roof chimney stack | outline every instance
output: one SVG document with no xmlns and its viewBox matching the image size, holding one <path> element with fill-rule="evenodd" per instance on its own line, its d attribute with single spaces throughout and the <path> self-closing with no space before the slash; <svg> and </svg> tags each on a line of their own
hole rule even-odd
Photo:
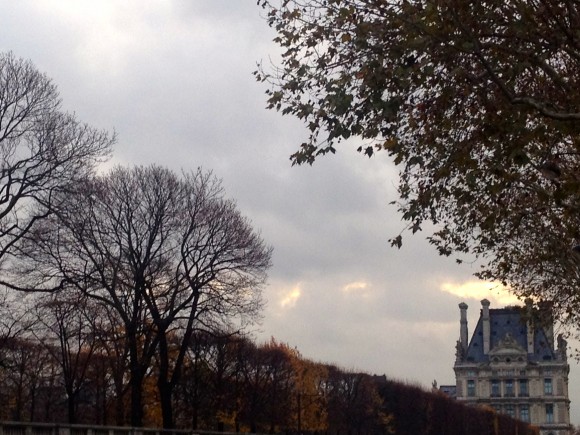
<svg viewBox="0 0 580 435">
<path fill-rule="evenodd" d="M 527 350 L 528 354 L 534 354 L 534 333 L 533 310 L 533 303 L 532 299 L 528 298 L 525 301 L 526 306 L 527 324 Z"/>
<path fill-rule="evenodd" d="M 468 344 L 468 329 L 467 312 L 468 306 L 465 302 L 459 303 L 460 313 L 460 340 L 461 346 L 465 354 L 467 350 Z"/>
<path fill-rule="evenodd" d="M 490 319 L 489 310 L 490 302 L 486 299 L 481 300 L 482 308 L 482 315 L 483 337 L 483 350 L 484 356 L 488 354 L 490 350 Z"/>
<path fill-rule="evenodd" d="M 553 327 L 554 323 L 553 312 L 553 303 L 546 301 L 542 301 L 537 304 L 540 311 L 540 321 L 552 350 L 555 350 L 554 335 L 554 331 Z"/>
</svg>

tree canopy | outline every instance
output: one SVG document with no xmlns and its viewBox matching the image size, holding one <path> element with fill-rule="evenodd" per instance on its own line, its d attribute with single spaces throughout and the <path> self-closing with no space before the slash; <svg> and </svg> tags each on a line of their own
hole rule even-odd
<svg viewBox="0 0 580 435">
<path fill-rule="evenodd" d="M 339 143 L 354 136 L 363 141 L 358 151 L 370 156 L 382 151 L 388 154 L 400 168 L 398 207 L 411 232 L 419 231 L 425 223 L 435 224 L 429 239 L 442 255 L 458 254 L 458 259 L 478 257 L 483 265 L 478 276 L 507 283 L 519 295 L 552 300 L 572 322 L 579 304 L 580 264 L 580 92 L 580 5 L 575 1 L 537 0 L 485 0 L 474 3 L 460 0 L 286 0 L 279 2 L 262 0 L 258 3 L 266 10 L 268 23 L 277 33 L 275 40 L 283 50 L 279 65 L 260 66 L 254 74 L 259 81 L 267 83 L 268 107 L 304 120 L 310 136 L 291 157 L 293 164 L 313 163 L 317 157 L 335 152 Z M 394 246 L 402 245 L 400 234 L 392 239 Z"/>
</svg>

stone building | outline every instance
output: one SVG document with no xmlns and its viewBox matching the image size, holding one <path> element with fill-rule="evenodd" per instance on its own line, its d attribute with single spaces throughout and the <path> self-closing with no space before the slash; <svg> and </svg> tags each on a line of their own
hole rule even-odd
<svg viewBox="0 0 580 435">
<path fill-rule="evenodd" d="M 555 347 L 551 310 L 546 306 L 534 308 L 529 300 L 525 307 L 508 307 L 500 309 L 490 309 L 490 302 L 484 298 L 479 319 L 472 336 L 468 342 L 467 304 L 460 303 L 460 338 L 457 343 L 454 369 L 456 377 L 455 399 L 468 404 L 489 406 L 500 412 L 530 423 L 539 427 L 542 435 L 568 435 L 571 430 L 569 413 L 568 382 L 569 365 L 567 361 L 566 342 L 560 334 Z"/>
</svg>

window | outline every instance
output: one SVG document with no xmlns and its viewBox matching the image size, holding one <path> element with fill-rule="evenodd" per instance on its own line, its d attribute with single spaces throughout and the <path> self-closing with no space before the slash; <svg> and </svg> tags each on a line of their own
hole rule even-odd
<svg viewBox="0 0 580 435">
<path fill-rule="evenodd" d="M 519 415 L 519 419 L 522 421 L 527 422 L 531 421 L 529 419 L 529 406 L 527 405 L 521 405 L 520 408 Z"/>
<path fill-rule="evenodd" d="M 545 378 L 544 381 L 544 394 L 547 395 L 551 395 L 553 394 L 552 379 L 550 378 Z"/>
<path fill-rule="evenodd" d="M 526 397 L 529 395 L 528 384 L 528 380 L 526 379 L 520 379 L 519 382 L 519 396 L 522 397 Z"/>
<path fill-rule="evenodd" d="M 507 380 L 505 380 L 505 396 L 509 397 L 513 397 L 514 395 L 514 384 L 513 380 L 509 379 Z"/>
<path fill-rule="evenodd" d="M 467 380 L 467 396 L 470 397 L 475 397 L 475 381 L 473 380 Z"/>
<path fill-rule="evenodd" d="M 514 405 L 510 404 L 506 404 L 504 410 L 505 414 L 509 416 L 510 417 L 515 418 L 515 409 Z"/>
<path fill-rule="evenodd" d="M 494 397 L 499 397 L 500 395 L 500 384 L 499 380 L 491 380 L 491 396 Z"/>
<path fill-rule="evenodd" d="M 553 423 L 554 421 L 554 413 L 553 404 L 547 404 L 545 405 L 546 417 L 546 423 Z"/>
</svg>

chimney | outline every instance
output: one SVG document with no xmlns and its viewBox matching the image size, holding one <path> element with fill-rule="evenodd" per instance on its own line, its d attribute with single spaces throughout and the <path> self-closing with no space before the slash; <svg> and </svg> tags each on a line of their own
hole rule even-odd
<svg viewBox="0 0 580 435">
<path fill-rule="evenodd" d="M 488 354 L 490 350 L 490 319 L 489 310 L 490 302 L 486 299 L 481 300 L 482 308 L 482 315 L 483 337 L 483 350 L 484 356 Z"/>
<path fill-rule="evenodd" d="M 460 313 L 460 340 L 461 346 L 464 352 L 468 351 L 467 350 L 468 344 L 468 331 L 467 310 L 468 306 L 465 302 L 459 303 Z"/>
<path fill-rule="evenodd" d="M 554 322 L 553 313 L 553 306 L 551 302 L 546 301 L 542 301 L 537 305 L 539 305 L 540 315 L 540 321 L 552 350 L 555 350 L 554 341 L 554 333 L 553 326 Z"/>
<path fill-rule="evenodd" d="M 533 303 L 532 299 L 528 298 L 525 301 L 526 306 L 527 324 L 527 350 L 528 354 L 534 354 L 534 334 L 533 309 Z"/>
</svg>

